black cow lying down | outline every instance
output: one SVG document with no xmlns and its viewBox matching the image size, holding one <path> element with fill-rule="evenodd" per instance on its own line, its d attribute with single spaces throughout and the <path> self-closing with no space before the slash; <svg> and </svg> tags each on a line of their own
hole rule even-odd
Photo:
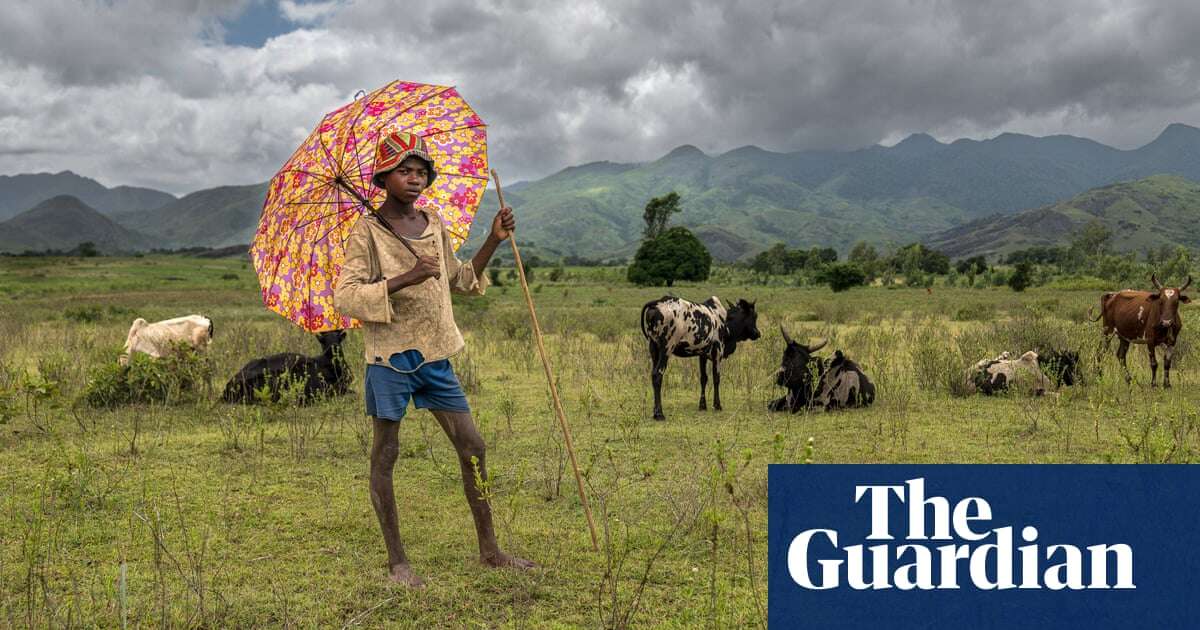
<svg viewBox="0 0 1200 630">
<path fill-rule="evenodd" d="M 255 392 L 265 386 L 269 389 L 271 401 L 279 401 L 283 392 L 291 382 L 303 383 L 303 389 L 299 400 L 300 404 L 308 404 L 320 397 L 345 394 L 352 379 L 342 354 L 341 344 L 347 335 L 343 329 L 317 334 L 323 352 L 319 355 L 310 357 L 294 353 L 281 353 L 253 360 L 244 365 L 226 385 L 222 397 L 225 402 L 249 404 L 257 402 Z"/>
<path fill-rule="evenodd" d="M 788 389 L 788 394 L 769 403 L 769 410 L 798 412 L 803 409 L 822 409 L 827 411 L 835 409 L 870 406 L 875 398 L 875 387 L 859 366 L 837 349 L 832 360 L 827 362 L 812 355 L 826 345 L 826 341 L 807 346 L 793 341 L 781 326 L 781 330 L 786 344 L 781 367 L 777 373 L 776 381 L 778 385 Z"/>
<path fill-rule="evenodd" d="M 1055 387 L 1068 386 L 1074 386 L 1081 378 L 1079 352 L 1068 350 L 1051 350 L 1038 353 L 1038 365 L 1053 383 Z"/>
</svg>

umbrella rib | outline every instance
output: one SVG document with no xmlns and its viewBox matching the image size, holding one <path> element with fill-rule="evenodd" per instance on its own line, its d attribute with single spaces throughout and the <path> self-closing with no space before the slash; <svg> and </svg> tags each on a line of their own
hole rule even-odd
<svg viewBox="0 0 1200 630">
<path fill-rule="evenodd" d="M 333 169 L 335 173 L 335 180 L 338 178 L 344 178 L 345 173 L 341 165 L 333 156 L 329 149 L 320 137 L 318 137 L 318 142 L 326 156 L 334 167 Z"/>
<path fill-rule="evenodd" d="M 339 222 L 335 222 L 324 234 L 312 242 L 317 243 L 323 240 L 336 228 L 340 227 L 341 223 Z M 335 189 L 335 194 L 339 207 L 344 201 L 342 198 L 342 191 L 339 189 Z"/>
<path fill-rule="evenodd" d="M 314 217 L 296 225 L 293 229 L 300 229 L 318 221 L 340 214 L 342 212 L 339 210 L 333 212 Z"/>
<path fill-rule="evenodd" d="M 308 175 L 320 180 L 326 184 L 330 184 L 336 187 L 334 180 L 325 175 L 297 168 L 288 169 L 288 170 Z M 297 203 L 294 199 L 297 199 L 310 190 L 304 188 L 299 188 L 293 192 L 291 197 L 281 200 L 280 203 L 286 205 Z"/>
<path fill-rule="evenodd" d="M 355 118 L 349 126 L 350 133 L 355 140 L 355 145 L 357 148 L 357 137 L 355 130 L 366 111 L 368 105 L 374 102 L 375 95 L 393 85 L 397 81 L 395 81 L 364 97 L 364 102 Z M 358 165 L 360 176 L 360 185 L 366 188 L 368 184 L 361 180 L 361 176 L 364 170 L 364 166 L 359 158 L 358 151 L 354 151 L 354 155 Z"/>
<path fill-rule="evenodd" d="M 359 176 L 359 184 L 364 188 L 368 188 L 368 182 L 363 180 L 363 176 L 365 173 L 365 167 L 361 159 L 359 150 L 352 152 L 357 164 Z M 358 146 L 357 134 L 355 132 L 353 125 L 350 129 L 351 138 L 355 141 L 355 146 Z M 364 197 L 369 197 L 369 195 L 365 195 Z"/>
</svg>

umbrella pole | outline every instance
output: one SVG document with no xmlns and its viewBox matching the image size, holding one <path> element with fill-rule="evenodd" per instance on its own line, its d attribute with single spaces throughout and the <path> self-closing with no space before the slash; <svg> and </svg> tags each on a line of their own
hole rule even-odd
<svg viewBox="0 0 1200 630">
<path fill-rule="evenodd" d="M 514 234 L 509 239 L 513 252 L 515 264 L 531 318 L 531 325 L 535 340 L 552 396 L 556 415 L 560 425 L 577 484 L 579 496 L 587 518 L 594 552 L 599 550 L 597 532 L 579 468 L 577 462 L 570 430 L 568 426 L 544 346 L 542 336 Z M 491 170 L 491 176 L 495 183 L 501 209 L 505 207 L 500 182 L 495 170 Z"/>
</svg>

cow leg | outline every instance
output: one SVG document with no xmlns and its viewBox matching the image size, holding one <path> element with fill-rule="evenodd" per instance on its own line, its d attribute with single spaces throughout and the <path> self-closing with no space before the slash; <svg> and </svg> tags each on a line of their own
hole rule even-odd
<svg viewBox="0 0 1200 630">
<path fill-rule="evenodd" d="M 1173 355 L 1173 345 L 1164 345 L 1164 379 L 1163 384 L 1164 388 L 1170 388 L 1171 386 L 1169 376 Z"/>
<path fill-rule="evenodd" d="M 1124 370 L 1125 378 L 1127 384 L 1131 383 L 1131 375 L 1128 368 L 1126 358 L 1130 343 L 1124 338 L 1120 339 L 1117 351 L 1117 357 Z"/>
<path fill-rule="evenodd" d="M 713 396 L 713 409 L 717 411 L 723 410 L 720 400 L 719 386 L 720 384 L 719 363 L 720 361 L 719 354 L 715 353 L 711 358 L 712 364 Z"/>
<path fill-rule="evenodd" d="M 706 388 L 708 379 L 707 372 L 707 357 L 702 354 L 699 358 L 700 399 L 699 400 L 699 410 L 707 410 L 706 397 Z"/>
<path fill-rule="evenodd" d="M 654 396 L 654 407 L 653 418 L 656 420 L 665 420 L 665 415 L 663 414 L 661 402 L 661 389 L 663 377 L 666 368 L 668 357 L 666 351 L 658 346 L 655 342 L 650 342 L 650 350 L 652 365 L 652 384 Z"/>
<path fill-rule="evenodd" d="M 1157 377 L 1157 369 L 1158 367 L 1156 353 L 1156 346 L 1148 343 L 1147 348 L 1149 360 L 1149 363 L 1152 375 L 1150 386 L 1155 388 L 1157 385 L 1156 379 Z"/>
</svg>

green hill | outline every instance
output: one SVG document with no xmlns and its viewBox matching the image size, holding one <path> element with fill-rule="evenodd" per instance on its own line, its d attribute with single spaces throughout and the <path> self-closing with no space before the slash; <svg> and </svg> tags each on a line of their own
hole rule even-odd
<svg viewBox="0 0 1200 630">
<path fill-rule="evenodd" d="M 1005 216 L 995 216 L 975 221 L 928 237 L 925 243 L 954 257 L 982 255 L 993 257 L 1033 246 L 1066 246 L 1076 234 L 1091 221 L 1098 221 L 1111 230 L 1116 250 L 1141 252 L 1164 245 L 1182 245 L 1193 249 L 1200 248 L 1200 233 L 1190 228 L 1200 222 L 1200 183 L 1179 176 L 1159 175 L 1096 188 L 1059 203 Z"/>
<path fill-rule="evenodd" d="M 1147 146 L 1123 151 L 1090 140 L 1069 136 L 1036 137 L 1007 133 L 982 141 L 961 139 L 947 144 L 918 133 L 891 147 L 875 146 L 851 152 L 815 151 L 776 153 L 748 145 L 713 157 L 687 144 L 651 162 L 625 164 L 598 162 L 568 168 L 540 180 L 516 183 L 506 189 L 508 201 L 518 212 L 520 243 L 530 252 L 545 256 L 571 255 L 597 259 L 628 258 L 635 252 L 643 229 L 642 212 L 648 199 L 675 191 L 681 195 L 683 210 L 671 223 L 691 228 L 719 260 L 744 259 L 781 241 L 790 247 L 832 247 L 845 254 L 856 241 L 869 241 L 884 249 L 927 238 L 954 252 L 999 251 L 1056 239 L 1058 233 L 1072 228 L 1079 216 L 1068 214 L 1025 215 L 993 226 L 994 218 L 1053 204 L 1109 184 L 1167 173 L 1200 182 L 1200 129 L 1173 123 Z M 224 186 L 200 191 L 151 207 L 111 213 L 111 217 L 126 228 L 153 236 L 162 247 L 227 246 L 251 241 L 266 191 L 266 183 L 248 186 Z M 34 190 L 49 190 L 46 177 L 65 185 L 102 189 L 110 208 L 143 205 L 156 197 L 142 189 L 108 189 L 71 173 L 0 178 L 0 214 Z M 1145 223 L 1134 206 L 1113 205 L 1111 221 L 1139 226 Z M 482 222 L 490 220 L 497 208 L 494 194 L 486 194 L 480 213 Z M 472 231 L 466 251 L 479 246 L 487 228 Z M 1151 240 L 1151 236 L 1124 227 L 1134 240 Z M 12 243 L 24 237 L 15 231 L 5 237 Z M 999 244 L 991 245 L 992 233 L 1005 235 Z"/>
<path fill-rule="evenodd" d="M 522 240 L 534 242 L 542 250 L 595 258 L 626 257 L 635 250 L 642 230 L 642 209 L 649 199 L 675 190 L 681 194 L 683 211 L 672 223 L 693 228 L 718 259 L 744 258 L 779 241 L 792 247 L 831 246 L 844 253 L 859 239 L 887 247 L 905 243 L 998 213 L 1008 214 L 1062 200 L 1112 182 L 1169 173 L 1200 180 L 1200 129 L 1173 123 L 1152 142 L 1136 150 L 1119 150 L 1090 140 L 1068 136 L 1036 137 L 1007 133 L 985 141 L 961 140 L 946 144 L 919 133 L 892 147 L 877 146 L 857 151 L 776 153 L 749 146 L 712 157 L 687 144 L 650 163 L 639 164 L 592 163 L 574 167 L 507 191 L 510 205 L 518 209 Z M 480 213 L 486 219 L 495 212 L 496 200 L 489 194 Z M 474 231 L 467 247 L 475 248 L 486 230 Z"/>
<path fill-rule="evenodd" d="M 165 243 L 164 247 L 221 247 L 248 243 L 252 240 L 268 187 L 265 183 L 245 186 L 225 186 L 194 192 L 157 209 L 113 215 L 114 220 L 126 227 L 152 235 Z"/>
<path fill-rule="evenodd" d="M 19 253 L 26 250 L 70 250 L 83 242 L 92 241 L 100 252 L 107 253 L 140 251 L 157 246 L 154 239 L 143 234 L 124 228 L 73 196 L 62 195 L 47 200 L 9 220 L 0 223 L 0 251 Z"/>
<path fill-rule="evenodd" d="M 77 198 L 90 207 L 106 215 L 157 208 L 175 200 L 173 195 L 153 189 L 124 186 L 108 188 L 92 179 L 78 175 L 69 170 L 56 173 L 21 174 L 12 176 L 0 175 L 0 220 L 11 218 L 51 198 L 61 195 L 69 195 Z"/>
</svg>

